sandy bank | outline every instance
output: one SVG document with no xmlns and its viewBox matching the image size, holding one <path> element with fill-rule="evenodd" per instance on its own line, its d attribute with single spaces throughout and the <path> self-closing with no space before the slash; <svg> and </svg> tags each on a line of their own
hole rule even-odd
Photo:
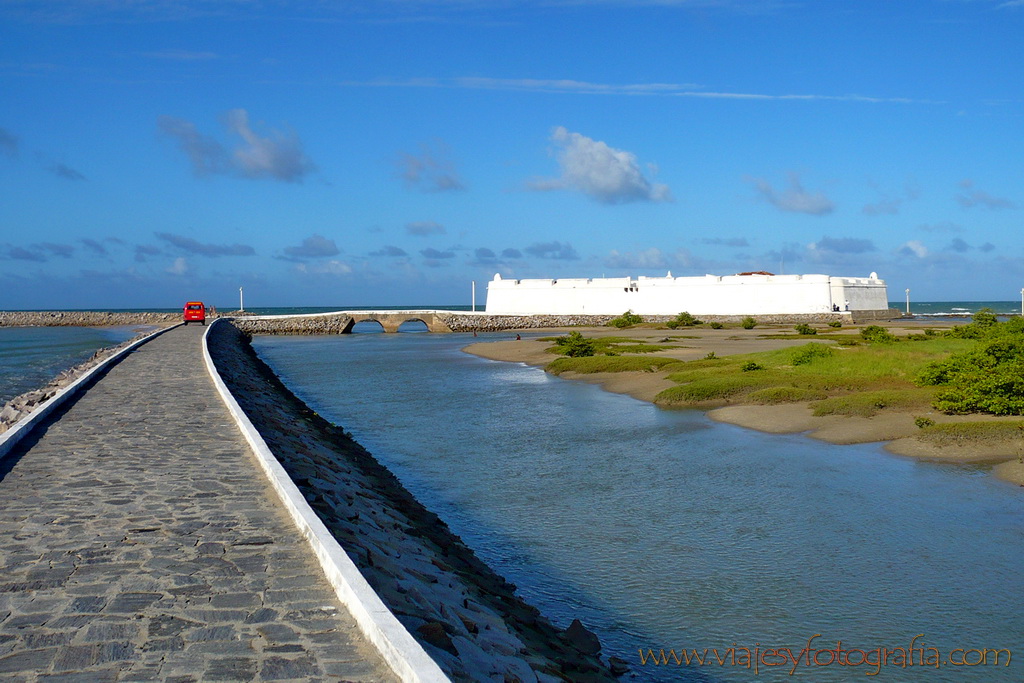
<svg viewBox="0 0 1024 683">
<path fill-rule="evenodd" d="M 872 417 L 836 416 L 814 417 L 808 402 L 774 405 L 728 405 L 709 409 L 708 414 L 714 420 L 769 433 L 806 433 L 811 437 L 835 444 L 887 442 L 886 447 L 892 453 L 927 460 L 994 465 L 992 473 L 1001 479 L 1024 486 L 1024 465 L 1018 462 L 1019 453 L 1024 447 L 1019 439 L 955 445 L 940 445 L 923 441 L 915 437 L 920 430 L 914 420 L 923 413 L 887 411 Z M 718 356 L 749 353 L 805 344 L 813 339 L 763 339 L 761 335 L 782 331 L 760 326 L 752 330 L 735 329 L 683 328 L 673 330 L 590 328 L 580 330 L 586 337 L 623 336 L 655 342 L 667 339 L 687 347 L 658 352 L 652 355 L 691 360 L 702 358 L 712 351 Z M 581 374 L 568 372 L 561 374 L 563 378 L 587 381 L 608 390 L 652 402 L 659 391 L 676 385 L 662 372 L 633 372 Z M 530 338 L 519 340 L 474 343 L 464 348 L 466 352 L 489 359 L 544 367 L 557 357 L 545 351 L 552 343 Z M 1000 420 L 990 416 L 950 416 L 930 411 L 924 415 L 937 423 Z M 935 324 L 903 321 L 888 328 L 897 334 L 918 332 Z M 564 334 L 567 330 L 552 329 L 550 335 Z M 843 328 L 853 334 L 854 328 Z"/>
<path fill-rule="evenodd" d="M 392 474 L 339 427 L 324 420 L 292 394 L 254 353 L 245 336 L 229 325 L 221 325 L 210 331 L 210 352 L 226 384 L 300 490 L 384 602 L 453 680 L 586 681 L 614 681 L 612 674 L 596 657 L 585 653 L 590 638 L 561 631 L 515 594 L 515 587 L 489 568 L 435 515 L 421 505 Z"/>
</svg>

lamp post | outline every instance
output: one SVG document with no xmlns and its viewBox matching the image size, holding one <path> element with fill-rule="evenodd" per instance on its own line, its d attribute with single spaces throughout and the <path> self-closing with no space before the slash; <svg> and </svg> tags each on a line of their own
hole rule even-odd
<svg viewBox="0 0 1024 683">
<path fill-rule="evenodd" d="M 910 316 L 910 302 L 909 298 L 910 290 L 908 287 L 905 291 L 906 295 L 906 314 Z"/>
<path fill-rule="evenodd" d="M 1024 288 L 1022 288 L 1021 293 L 1022 300 L 1021 309 L 1021 314 L 1023 318 L 1024 316 Z"/>
<path fill-rule="evenodd" d="M 474 313 L 476 309 L 475 296 L 475 289 L 476 283 L 474 279 L 472 282 L 472 310 Z M 1024 295 L 1024 290 L 1022 290 L 1022 295 Z"/>
<path fill-rule="evenodd" d="M 243 288 L 241 287 L 239 288 L 240 302 L 240 306 L 239 308 L 240 312 L 244 312 L 244 305 Z"/>
</svg>

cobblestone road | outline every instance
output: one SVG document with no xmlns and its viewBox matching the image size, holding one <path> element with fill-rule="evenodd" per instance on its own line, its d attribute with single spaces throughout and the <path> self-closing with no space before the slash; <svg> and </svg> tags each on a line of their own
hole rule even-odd
<svg viewBox="0 0 1024 683">
<path fill-rule="evenodd" d="M 203 327 L 193 325 L 164 333 L 126 358 L 0 465 L 0 681 L 391 681 L 393 676 L 331 592 L 311 554 L 280 507 L 214 389 L 200 358 Z"/>
</svg>

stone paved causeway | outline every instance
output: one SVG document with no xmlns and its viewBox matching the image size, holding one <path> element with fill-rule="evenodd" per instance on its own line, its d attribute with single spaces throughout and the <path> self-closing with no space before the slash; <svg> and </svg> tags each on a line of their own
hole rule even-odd
<svg viewBox="0 0 1024 683">
<path fill-rule="evenodd" d="M 351 617 L 335 598 L 306 544 L 295 531 L 219 399 L 201 361 L 201 325 L 172 330 L 137 349 L 0 465 L 0 681 L 385 681 L 395 679 L 375 650 L 362 639 Z"/>
</svg>

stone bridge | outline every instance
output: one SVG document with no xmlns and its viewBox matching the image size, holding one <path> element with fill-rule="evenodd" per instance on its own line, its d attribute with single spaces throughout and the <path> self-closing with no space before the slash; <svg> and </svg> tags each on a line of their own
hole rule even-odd
<svg viewBox="0 0 1024 683">
<path fill-rule="evenodd" d="M 351 316 L 351 322 L 342 333 L 350 333 L 353 325 L 359 322 L 372 321 L 379 323 L 386 333 L 395 333 L 404 322 L 417 321 L 424 323 L 430 332 L 452 332 L 449 326 L 435 311 L 351 311 L 344 314 Z"/>
</svg>

